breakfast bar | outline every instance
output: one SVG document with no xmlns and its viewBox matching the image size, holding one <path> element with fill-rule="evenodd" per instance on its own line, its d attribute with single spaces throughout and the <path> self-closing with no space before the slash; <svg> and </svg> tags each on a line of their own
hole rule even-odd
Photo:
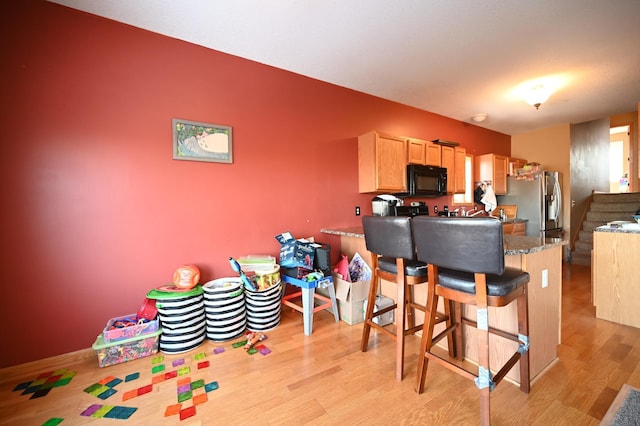
<svg viewBox="0 0 640 426">
<path fill-rule="evenodd" d="M 638 308 L 638 301 L 640 297 L 640 287 L 637 280 L 640 275 L 640 223 L 622 223 L 597 227 L 593 233 L 592 286 L 593 303 L 596 309 L 596 317 L 602 319 L 634 327 L 640 327 L 640 312 Z"/>
<path fill-rule="evenodd" d="M 504 235 L 505 266 L 517 268 L 527 271 L 530 275 L 528 290 L 529 317 L 530 359 L 530 375 L 532 382 L 556 361 L 558 357 L 557 348 L 561 341 L 562 248 L 568 241 L 561 238 L 547 238 Z M 370 258 L 366 248 L 362 227 L 322 229 L 322 233 L 340 236 L 341 252 L 351 257 L 358 252 L 368 263 Z M 503 308 L 489 308 L 489 325 L 511 333 L 517 333 L 517 320 L 515 302 Z M 516 348 L 517 343 L 492 335 L 499 341 L 492 344 L 490 360 L 492 366 L 499 368 Z M 465 327 L 465 351 L 466 359 L 472 362 L 477 361 L 477 346 L 474 328 Z M 395 298 L 395 283 L 382 282 L 382 292 L 386 297 Z M 426 300 L 427 285 L 416 286 L 414 297 L 416 301 Z M 506 377 L 514 383 L 519 383 L 519 368 L 513 368 Z M 475 321 L 475 306 L 465 306 L 464 316 Z M 422 322 L 421 312 L 416 312 L 416 320 Z"/>
</svg>

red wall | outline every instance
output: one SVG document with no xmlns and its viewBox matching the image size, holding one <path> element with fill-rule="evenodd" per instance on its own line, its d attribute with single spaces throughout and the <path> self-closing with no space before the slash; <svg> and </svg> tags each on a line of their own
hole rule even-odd
<svg viewBox="0 0 640 426">
<path fill-rule="evenodd" d="M 3 148 L 0 162 L 3 292 L 0 302 L 0 341 L 6 349 L 0 352 L 0 367 L 90 347 L 109 318 L 135 312 L 149 289 L 170 282 L 174 269 L 185 262 L 199 265 L 203 281 L 233 275 L 226 258 L 254 253 L 277 254 L 276 234 L 289 229 L 296 237 L 311 236 L 334 245 L 339 241 L 318 231 L 323 227 L 358 226 L 360 218 L 354 215 L 354 206 L 361 205 L 364 214 L 369 214 L 372 195 L 357 193 L 357 136 L 372 129 L 426 139 L 442 138 L 461 142 L 472 153 L 510 153 L 510 137 L 443 117 L 162 36 L 46 2 L 28 0 L 1 4 L 2 58 L 2 113 L 0 117 Z M 171 121 L 173 117 L 233 126 L 233 164 L 172 160 Z"/>
</svg>

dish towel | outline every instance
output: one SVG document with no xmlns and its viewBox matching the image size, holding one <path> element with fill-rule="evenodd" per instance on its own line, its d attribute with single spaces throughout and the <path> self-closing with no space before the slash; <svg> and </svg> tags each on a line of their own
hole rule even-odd
<svg viewBox="0 0 640 426">
<path fill-rule="evenodd" d="M 490 214 L 497 206 L 497 202 L 495 194 L 493 189 L 491 185 L 487 185 L 484 195 L 481 200 L 485 207 L 486 212 Z"/>
</svg>

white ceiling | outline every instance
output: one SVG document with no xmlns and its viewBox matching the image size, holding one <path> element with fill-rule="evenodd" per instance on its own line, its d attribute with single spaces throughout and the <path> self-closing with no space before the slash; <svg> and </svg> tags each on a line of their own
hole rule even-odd
<svg viewBox="0 0 640 426">
<path fill-rule="evenodd" d="M 470 122 L 473 114 L 486 112 L 490 115 L 480 126 L 512 135 L 564 123 L 577 123 L 637 110 L 640 99 L 640 0 L 230 0 L 49 0 L 54 2 L 182 40 L 463 121 Z M 524 82 L 545 77 L 552 77 L 561 86 L 538 111 L 513 93 Z"/>
</svg>

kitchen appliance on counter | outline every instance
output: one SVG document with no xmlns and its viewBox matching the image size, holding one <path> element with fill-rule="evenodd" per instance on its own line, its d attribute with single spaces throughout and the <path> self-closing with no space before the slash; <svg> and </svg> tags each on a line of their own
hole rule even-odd
<svg viewBox="0 0 640 426">
<path fill-rule="evenodd" d="M 396 206 L 403 206 L 403 200 L 393 195 L 387 194 L 383 194 L 377 196 L 373 198 L 372 203 L 372 212 L 373 216 L 388 216 L 395 215 L 394 210 Z"/>
<path fill-rule="evenodd" d="M 392 214 L 396 216 L 408 216 L 412 217 L 420 215 L 429 215 L 429 211 L 428 206 L 424 205 L 412 205 L 408 206 L 395 206 L 394 210 Z"/>
<path fill-rule="evenodd" d="M 526 235 L 531 236 L 559 237 L 562 233 L 562 209 L 561 176 L 559 172 L 545 171 L 530 175 L 526 180 L 510 176 L 507 182 L 507 195 L 498 195 L 498 204 L 516 205 L 519 218 L 528 219 Z"/>
</svg>

